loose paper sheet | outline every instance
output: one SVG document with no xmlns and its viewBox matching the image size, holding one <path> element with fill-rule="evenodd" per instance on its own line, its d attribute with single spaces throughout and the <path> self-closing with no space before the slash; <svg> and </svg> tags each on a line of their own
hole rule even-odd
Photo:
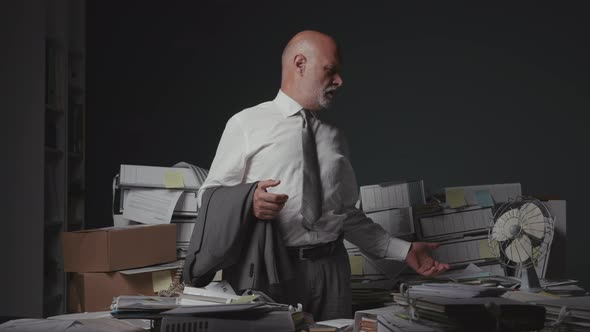
<svg viewBox="0 0 590 332">
<path fill-rule="evenodd" d="M 124 203 L 123 218 L 124 218 L 147 224 L 166 224 L 170 223 L 174 210 L 180 196 L 182 195 L 183 191 L 179 190 L 151 189 L 132 189 L 129 193 Z"/>
</svg>

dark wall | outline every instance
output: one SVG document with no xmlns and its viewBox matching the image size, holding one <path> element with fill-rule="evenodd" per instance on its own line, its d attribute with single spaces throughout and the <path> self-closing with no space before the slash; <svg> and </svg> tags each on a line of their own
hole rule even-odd
<svg viewBox="0 0 590 332">
<path fill-rule="evenodd" d="M 0 142 L 1 159 L 0 164 L 0 181 L 2 188 L 0 195 L 0 281 L 2 297 L 0 304 L 0 316 L 42 317 L 43 312 L 43 256 L 44 212 L 43 207 L 44 193 L 43 189 L 44 177 L 44 126 L 45 82 L 44 78 L 45 58 L 45 5 L 35 0 L 0 1 L 0 134 L 2 138 Z"/>
<path fill-rule="evenodd" d="M 87 128 L 88 221 L 91 228 L 110 224 L 111 181 L 121 163 L 169 165 L 182 160 L 209 168 L 226 120 L 241 109 L 274 98 L 280 83 L 280 53 L 291 35 L 303 29 L 317 29 L 333 35 L 342 44 L 344 65 L 344 90 L 335 107 L 327 114 L 347 132 L 359 185 L 397 179 L 422 178 L 433 193 L 445 186 L 513 182 L 521 182 L 525 194 L 552 194 L 568 201 L 568 273 L 590 287 L 590 268 L 585 254 L 590 230 L 586 216 L 588 179 L 586 158 L 589 138 L 585 113 L 589 108 L 588 21 L 579 7 L 543 7 L 527 4 L 486 7 L 456 7 L 445 4 L 373 4 L 362 7 L 344 6 L 339 2 L 316 1 L 321 5 L 302 2 L 277 5 L 221 1 L 216 3 L 188 2 L 155 5 L 145 2 L 94 2 L 88 3 L 88 105 Z"/>
</svg>

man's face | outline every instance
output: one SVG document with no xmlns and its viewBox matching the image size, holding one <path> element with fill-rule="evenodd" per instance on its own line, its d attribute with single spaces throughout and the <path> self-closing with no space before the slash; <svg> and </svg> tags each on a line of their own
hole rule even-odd
<svg viewBox="0 0 590 332">
<path fill-rule="evenodd" d="M 311 110 L 317 110 L 329 108 L 337 91 L 341 86 L 343 82 L 340 72 L 340 64 L 337 49 L 334 44 L 321 50 L 308 65 L 310 65 L 306 81 L 306 85 L 310 103 L 315 107 Z"/>
</svg>

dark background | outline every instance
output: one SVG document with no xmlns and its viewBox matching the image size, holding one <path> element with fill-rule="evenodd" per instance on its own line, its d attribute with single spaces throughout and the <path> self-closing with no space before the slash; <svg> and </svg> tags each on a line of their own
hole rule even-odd
<svg viewBox="0 0 590 332">
<path fill-rule="evenodd" d="M 347 132 L 359 185 L 395 180 L 421 178 L 432 193 L 446 186 L 521 182 L 524 194 L 557 196 L 568 201 L 568 276 L 583 280 L 582 286 L 590 287 L 590 269 L 587 256 L 590 231 L 587 218 L 588 198 L 588 145 L 589 75 L 588 18 L 582 8 L 560 3 L 559 7 L 543 7 L 536 3 L 511 2 L 489 7 L 458 6 L 447 3 L 399 3 L 363 2 L 362 6 L 345 5 L 337 1 L 263 3 L 250 1 L 188 2 L 130 2 L 89 1 L 87 35 L 87 227 L 111 225 L 111 182 L 121 163 L 169 166 L 182 160 L 208 169 L 227 118 L 242 109 L 274 98 L 280 86 L 280 51 L 293 34 L 303 29 L 316 29 L 332 35 L 342 44 L 344 88 L 334 108 L 326 114 Z"/>
</svg>

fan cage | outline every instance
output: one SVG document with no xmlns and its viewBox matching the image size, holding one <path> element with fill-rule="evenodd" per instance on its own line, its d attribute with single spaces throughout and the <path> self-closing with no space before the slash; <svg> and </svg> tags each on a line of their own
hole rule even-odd
<svg viewBox="0 0 590 332">
<path fill-rule="evenodd" d="M 546 254 L 547 254 L 553 238 L 554 224 L 554 219 L 551 215 L 547 207 L 539 200 L 533 197 L 519 196 L 504 203 L 494 212 L 488 232 L 488 245 L 491 252 L 503 266 L 511 268 L 527 268 L 532 266 L 536 266 L 537 262 L 543 259 Z M 523 206 L 530 203 L 538 207 L 543 215 L 543 220 L 544 226 L 542 242 L 538 246 L 533 247 L 533 251 L 530 255 L 530 259 L 528 259 L 523 262 L 516 262 L 509 259 L 505 251 L 507 247 L 500 245 L 500 241 L 494 240 L 492 235 L 494 226 L 498 218 L 508 212 L 514 209 L 519 209 Z"/>
</svg>

